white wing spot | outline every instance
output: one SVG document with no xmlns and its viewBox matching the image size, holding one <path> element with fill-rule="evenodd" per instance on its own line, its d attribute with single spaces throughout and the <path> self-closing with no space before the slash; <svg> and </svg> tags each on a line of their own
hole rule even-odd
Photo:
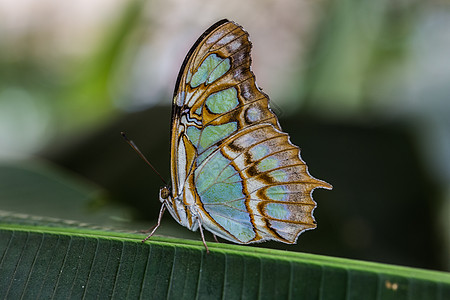
<svg viewBox="0 0 450 300">
<path fill-rule="evenodd" d="M 218 45 L 223 45 L 227 44 L 236 38 L 235 37 L 234 35 L 228 35 L 226 36 L 217 42 Z"/>
<path fill-rule="evenodd" d="M 213 43 L 214 43 L 221 38 L 222 34 L 220 31 L 216 33 L 210 37 L 207 41 L 208 44 Z"/>
<path fill-rule="evenodd" d="M 176 105 L 180 107 L 183 106 L 185 99 L 185 93 L 184 91 L 180 91 L 182 92 L 178 93 L 176 100 Z"/>
<path fill-rule="evenodd" d="M 241 68 L 237 68 L 236 70 L 235 68 L 234 74 L 233 76 L 235 80 L 239 81 L 243 81 L 244 79 L 244 74 L 246 73 L 243 73 Z"/>
<path fill-rule="evenodd" d="M 182 191 L 184 187 L 184 183 L 186 179 L 186 165 L 187 161 L 186 156 L 186 151 L 184 143 L 182 139 L 179 145 L 178 146 L 178 187 L 180 191 Z"/>
<path fill-rule="evenodd" d="M 258 107 L 254 106 L 252 106 L 246 110 L 246 116 L 247 120 L 251 122 L 255 122 L 261 119 L 261 112 Z"/>
<path fill-rule="evenodd" d="M 250 100 L 251 99 L 253 95 L 251 91 L 250 90 L 248 85 L 242 85 L 241 90 L 242 88 L 242 93 L 243 97 L 247 100 Z"/>
<path fill-rule="evenodd" d="M 231 51 L 233 52 L 237 50 L 241 46 L 241 42 L 238 40 L 235 41 L 229 44 L 227 48 Z"/>
</svg>

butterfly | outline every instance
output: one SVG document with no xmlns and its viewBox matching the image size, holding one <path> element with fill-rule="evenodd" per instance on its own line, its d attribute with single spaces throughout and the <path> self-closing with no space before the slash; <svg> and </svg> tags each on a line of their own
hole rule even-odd
<svg viewBox="0 0 450 300">
<path fill-rule="evenodd" d="M 290 142 L 289 136 L 282 131 L 277 118 L 269 106 L 269 98 L 256 86 L 254 73 L 250 70 L 251 62 L 250 51 L 252 46 L 248 34 L 240 25 L 225 19 L 214 24 L 201 35 L 187 54 L 177 78 L 172 105 L 171 150 L 171 187 L 165 186 L 160 189 L 159 198 L 162 204 L 157 223 L 144 242 L 153 235 L 160 223 L 166 209 L 178 223 L 193 231 L 199 229 L 204 246 L 209 253 L 202 229 L 233 243 L 248 244 L 272 240 L 294 244 L 301 233 L 317 227 L 313 214 L 316 204 L 312 197 L 313 190 L 317 188 L 333 189 L 330 184 L 312 177 L 300 155 L 300 149 Z"/>
</svg>

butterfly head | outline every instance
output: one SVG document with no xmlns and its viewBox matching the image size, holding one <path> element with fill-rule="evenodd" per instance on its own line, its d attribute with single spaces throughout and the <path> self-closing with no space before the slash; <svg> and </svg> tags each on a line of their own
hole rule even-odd
<svg viewBox="0 0 450 300">
<path fill-rule="evenodd" d="M 191 210 L 188 206 L 184 205 L 182 200 L 178 197 L 174 197 L 170 189 L 166 185 L 160 189 L 159 194 L 159 200 L 166 208 L 175 220 L 180 224 L 194 231 L 198 229 L 198 223 L 192 216 Z"/>
<path fill-rule="evenodd" d="M 174 205 L 175 207 L 174 199 L 170 190 L 167 186 L 164 186 L 160 188 L 159 195 L 159 199 L 160 201 L 166 208 L 174 218 L 178 221 L 179 221 L 179 217 L 176 217 L 175 209 Z"/>
<path fill-rule="evenodd" d="M 160 202 L 163 203 L 167 200 L 168 200 L 171 195 L 171 193 L 168 187 L 166 186 L 162 187 L 161 186 L 159 193 Z"/>
</svg>

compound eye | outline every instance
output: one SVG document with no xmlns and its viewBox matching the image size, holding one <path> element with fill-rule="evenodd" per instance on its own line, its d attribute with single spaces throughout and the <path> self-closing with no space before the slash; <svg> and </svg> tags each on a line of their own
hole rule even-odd
<svg viewBox="0 0 450 300">
<path fill-rule="evenodd" d="M 163 199 L 168 199 L 170 195 L 170 190 L 166 187 L 162 187 L 160 190 L 160 197 Z"/>
</svg>

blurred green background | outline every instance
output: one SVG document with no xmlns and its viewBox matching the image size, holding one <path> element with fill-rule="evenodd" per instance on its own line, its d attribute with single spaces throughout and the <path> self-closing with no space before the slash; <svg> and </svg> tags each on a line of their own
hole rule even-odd
<svg viewBox="0 0 450 300">
<path fill-rule="evenodd" d="M 316 190 L 314 196 L 319 205 L 315 212 L 318 228 L 301 236 L 296 246 L 268 242 L 257 246 L 268 247 L 450 271 L 450 29 L 450 3 L 446 1 L 383 0 L 259 1 L 161 1 L 116 0 L 112 1 L 24 1 L 0 0 L 0 221 L 21 220 L 40 224 L 56 220 L 72 220 L 76 223 L 134 231 L 148 228 L 155 223 L 159 210 L 158 191 L 162 182 L 129 147 L 119 134 L 125 130 L 165 178 L 169 178 L 169 135 L 171 98 L 177 74 L 186 53 L 200 34 L 218 19 L 227 18 L 240 24 L 249 32 L 252 43 L 253 68 L 258 84 L 271 98 L 271 105 L 279 117 L 281 126 L 301 148 L 312 175 L 334 185 L 333 191 Z M 200 236 L 178 225 L 167 215 L 157 233 L 200 240 Z"/>
</svg>

